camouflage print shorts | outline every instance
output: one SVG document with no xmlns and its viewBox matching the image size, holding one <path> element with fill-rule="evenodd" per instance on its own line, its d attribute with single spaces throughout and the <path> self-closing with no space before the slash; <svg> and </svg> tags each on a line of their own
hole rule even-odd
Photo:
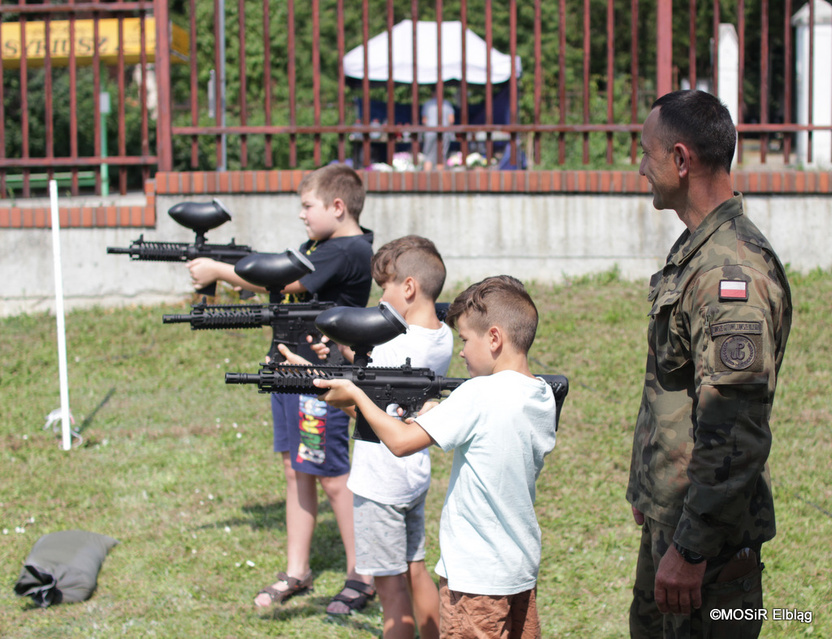
<svg viewBox="0 0 832 639">
<path fill-rule="evenodd" d="M 763 609 L 761 577 L 763 566 L 758 559 L 759 553 L 747 548 L 737 553 L 731 552 L 708 561 L 703 582 L 703 605 L 690 615 L 664 615 L 658 611 L 654 598 L 655 573 L 660 560 L 672 542 L 674 529 L 646 517 L 643 528 L 630 613 L 630 635 L 636 639 L 740 639 L 759 637 L 763 621 L 753 612 Z M 747 610 L 748 614 L 712 615 L 711 610 L 732 611 Z M 733 616 L 730 620 L 721 617 Z"/>
</svg>

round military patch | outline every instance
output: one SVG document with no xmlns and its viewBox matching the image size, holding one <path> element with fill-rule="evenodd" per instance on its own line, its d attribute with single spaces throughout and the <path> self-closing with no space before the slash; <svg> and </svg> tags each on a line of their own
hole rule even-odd
<svg viewBox="0 0 832 639">
<path fill-rule="evenodd" d="M 747 337 L 743 335 L 733 335 L 725 339 L 721 347 L 720 354 L 722 362 L 729 368 L 735 370 L 744 370 L 753 364 L 756 356 L 756 351 L 753 342 Z"/>
</svg>

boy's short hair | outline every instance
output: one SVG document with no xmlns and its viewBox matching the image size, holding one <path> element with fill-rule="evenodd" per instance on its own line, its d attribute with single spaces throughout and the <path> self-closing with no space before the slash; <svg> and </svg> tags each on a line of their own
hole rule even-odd
<svg viewBox="0 0 832 639">
<path fill-rule="evenodd" d="M 470 286 L 451 303 L 445 321 L 451 328 L 455 328 L 458 318 L 465 315 L 471 327 L 481 335 L 492 326 L 497 325 L 504 330 L 510 343 L 521 352 L 527 353 L 533 344 L 538 323 L 538 314 L 535 304 L 522 283 L 512 276 L 503 275 L 488 278 Z"/>
<path fill-rule="evenodd" d="M 386 243 L 374 255 L 371 263 L 372 277 L 379 286 L 391 281 L 398 283 L 409 277 L 413 277 L 418 283 L 422 290 L 432 301 L 436 301 L 443 288 L 446 275 L 445 265 L 434 243 L 429 239 L 416 235 L 408 235 Z"/>
<path fill-rule="evenodd" d="M 341 199 L 344 203 L 350 216 L 358 221 L 363 208 L 365 197 L 365 190 L 362 179 L 355 170 L 344 164 L 332 164 L 320 168 L 304 176 L 298 188 L 298 193 L 302 196 L 306 193 L 312 191 L 317 198 L 321 200 L 325 207 L 330 207 L 336 198 Z"/>
</svg>

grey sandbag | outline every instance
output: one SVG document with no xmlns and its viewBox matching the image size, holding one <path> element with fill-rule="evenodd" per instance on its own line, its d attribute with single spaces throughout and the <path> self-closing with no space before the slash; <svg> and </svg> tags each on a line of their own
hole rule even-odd
<svg viewBox="0 0 832 639">
<path fill-rule="evenodd" d="M 105 535 L 79 530 L 53 532 L 43 536 L 35 543 L 13 588 L 18 596 L 30 596 L 38 606 L 45 607 L 63 602 L 80 602 L 89 598 L 97 586 L 97 577 L 103 562 L 110 549 L 119 542 L 115 539 Z"/>
</svg>

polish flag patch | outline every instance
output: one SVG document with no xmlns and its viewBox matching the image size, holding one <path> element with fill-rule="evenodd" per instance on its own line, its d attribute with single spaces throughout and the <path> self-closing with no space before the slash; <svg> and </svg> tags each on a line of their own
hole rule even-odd
<svg viewBox="0 0 832 639">
<path fill-rule="evenodd" d="M 747 282 L 743 281 L 721 280 L 719 287 L 719 300 L 741 300 L 746 301 L 748 298 L 748 293 Z"/>
</svg>

